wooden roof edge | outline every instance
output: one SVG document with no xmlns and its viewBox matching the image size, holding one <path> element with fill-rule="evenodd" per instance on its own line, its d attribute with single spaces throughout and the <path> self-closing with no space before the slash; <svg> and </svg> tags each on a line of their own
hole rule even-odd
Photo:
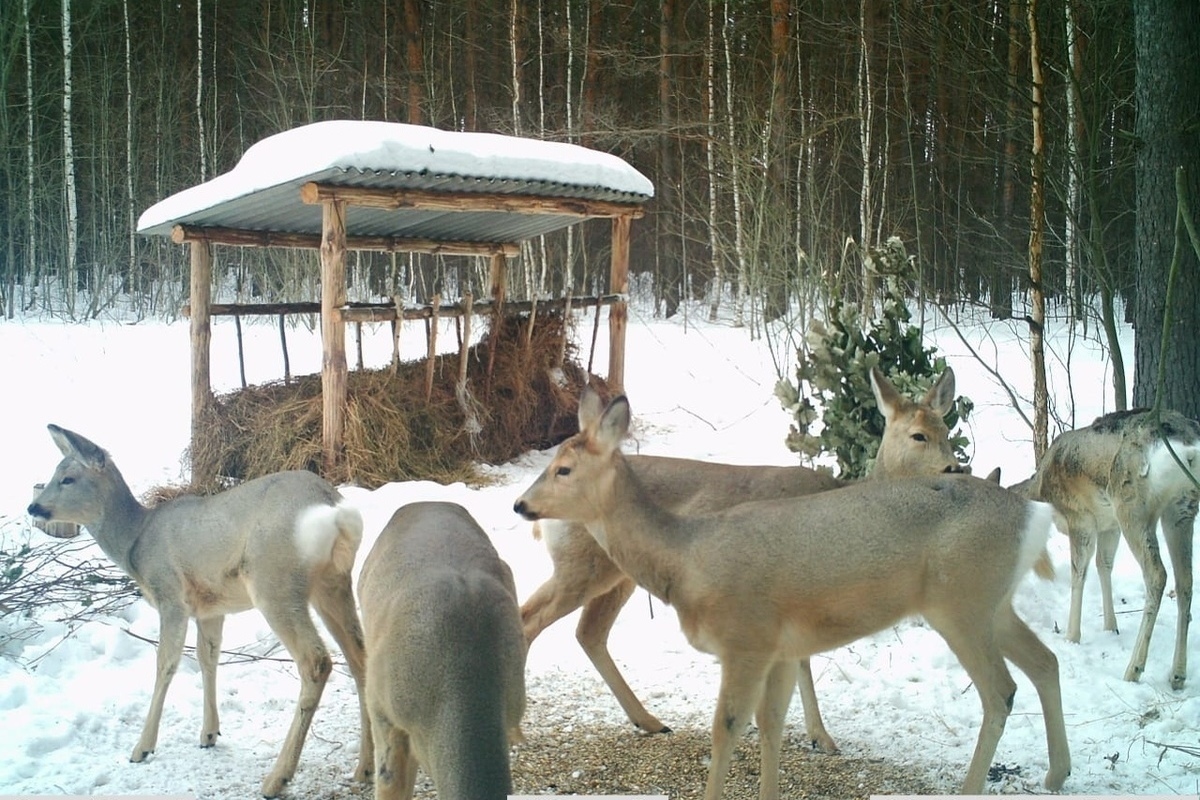
<svg viewBox="0 0 1200 800">
<path fill-rule="evenodd" d="M 249 247 L 276 247 L 306 249 L 320 249 L 321 234 L 296 232 L 251 230 L 216 226 L 203 226 L 176 224 L 171 233 L 172 241 L 179 244 L 201 241 L 213 244 Z M 371 236 L 349 235 L 346 240 L 346 249 L 392 252 L 411 252 L 446 255 L 487 256 L 502 255 L 512 258 L 519 254 L 520 245 L 515 242 L 480 242 L 408 238 L 391 236 Z"/>
<path fill-rule="evenodd" d="M 591 218 L 620 217 L 640 218 L 644 213 L 643 203 L 639 202 L 626 203 L 578 198 L 518 194 L 471 192 L 436 192 L 412 189 L 346 186 L 310 182 L 301 185 L 300 196 L 303 203 L 312 204 L 334 201 L 342 201 L 349 205 L 395 210 L 406 209 L 452 212 L 474 211 L 569 216 L 585 219 Z"/>
</svg>

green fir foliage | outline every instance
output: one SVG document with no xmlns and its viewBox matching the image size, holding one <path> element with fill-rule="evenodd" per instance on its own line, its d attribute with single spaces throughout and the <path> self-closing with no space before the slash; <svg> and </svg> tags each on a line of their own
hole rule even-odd
<svg viewBox="0 0 1200 800">
<path fill-rule="evenodd" d="M 790 449 L 812 460 L 826 453 L 836 457 L 840 477 L 855 479 L 869 474 L 883 432 L 884 419 L 875 402 L 868 373 L 877 365 L 901 393 L 911 398 L 922 398 L 946 369 L 945 358 L 936 356 L 936 348 L 923 345 L 921 330 L 912 323 L 903 288 L 903 277 L 910 265 L 902 243 L 893 237 L 884 247 L 872 250 L 867 263 L 885 278 L 880 313 L 874 320 L 864 320 L 854 302 L 832 304 L 825 324 L 814 320 L 804 346 L 799 349 L 795 382 L 783 378 L 776 386 L 776 395 L 794 419 L 785 441 Z M 962 463 L 970 440 L 955 426 L 968 417 L 973 405 L 969 398 L 959 396 L 944 420 L 951 431 L 951 445 Z"/>
</svg>

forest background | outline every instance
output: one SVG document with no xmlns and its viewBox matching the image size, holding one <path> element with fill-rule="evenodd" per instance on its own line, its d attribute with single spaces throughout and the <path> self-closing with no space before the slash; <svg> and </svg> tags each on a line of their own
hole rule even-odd
<svg viewBox="0 0 1200 800">
<path fill-rule="evenodd" d="M 187 296 L 187 250 L 135 232 L 137 216 L 152 203 L 231 168 L 250 145 L 273 133 L 328 118 L 379 119 L 570 141 L 618 154 L 653 179 L 657 195 L 635 227 L 630 271 L 650 275 L 658 311 L 671 316 L 686 297 L 733 303 L 739 323 L 798 314 L 798 327 L 837 300 L 873 309 L 880 280 L 869 254 L 892 236 L 912 255 L 906 281 L 921 302 L 985 304 L 995 316 L 1025 318 L 1036 340 L 1050 313 L 1067 324 L 1113 328 L 1121 315 L 1149 334 L 1137 336 L 1134 402 L 1152 401 L 1158 355 L 1168 347 L 1174 368 L 1166 404 L 1198 416 L 1200 272 L 1192 249 L 1182 248 L 1172 329 L 1159 343 L 1180 198 L 1200 195 L 1200 8 L 1193 0 L 731 0 L 642 2 L 597 0 L 277 1 L 22 0 L 0 3 L 0 300 L 6 316 L 41 313 L 87 320 L 119 307 L 136 315 L 175 316 Z M 607 276 L 607 231 L 586 226 L 529 244 L 511 266 L 513 291 L 542 295 L 602 293 Z M 360 252 L 349 263 L 350 300 L 402 297 L 412 302 L 476 288 L 485 269 L 467 259 Z M 318 296 L 314 253 L 237 249 L 218 254 L 218 300 L 303 301 Z M 1175 167 L 1186 169 L 1176 193 Z"/>
</svg>

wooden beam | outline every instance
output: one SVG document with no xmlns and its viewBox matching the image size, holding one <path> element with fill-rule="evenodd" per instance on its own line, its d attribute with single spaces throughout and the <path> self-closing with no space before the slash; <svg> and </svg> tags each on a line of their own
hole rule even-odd
<svg viewBox="0 0 1200 800">
<path fill-rule="evenodd" d="M 198 458 L 196 454 L 205 452 L 205 448 L 198 447 L 199 437 L 203 434 L 206 411 L 212 397 L 210 371 L 211 331 L 210 312 L 212 284 L 212 262 L 211 249 L 206 242 L 193 242 L 190 246 L 190 303 L 194 311 L 190 318 L 191 364 L 191 479 L 194 486 L 207 485 L 216 478 L 216 464 Z"/>
<path fill-rule="evenodd" d="M 346 238 L 346 249 L 389 252 L 415 252 L 439 255 L 492 256 L 498 254 L 515 257 L 519 252 L 519 244 L 508 242 L 476 242 L 456 240 L 439 240 L 384 236 L 348 236 Z M 172 229 L 171 239 L 178 244 L 202 241 L 212 244 L 247 247 L 274 247 L 304 249 L 319 249 L 322 241 L 320 235 L 294 232 L 248 230 L 224 227 L 210 227 L 179 224 Z"/>
<path fill-rule="evenodd" d="M 345 329 L 340 310 L 346 301 L 345 272 L 346 250 L 345 203 L 330 201 L 323 205 L 322 239 L 320 248 L 321 266 L 321 325 L 323 352 L 322 377 L 324 466 L 327 477 L 335 481 L 343 447 L 344 417 L 347 394 L 347 365 L 345 351 Z"/>
<path fill-rule="evenodd" d="M 623 203 L 575 198 L 477 192 L 436 192 L 408 189 L 395 189 L 333 185 L 308 182 L 301 187 L 300 196 L 304 203 L 313 204 L 337 200 L 352 205 L 393 210 L 406 209 L 452 212 L 495 212 L 534 215 L 555 215 L 581 218 L 641 217 L 645 211 L 640 203 Z"/>
<path fill-rule="evenodd" d="M 427 305 L 397 308 L 395 303 L 354 302 L 345 304 L 339 309 L 343 322 L 378 322 L 399 319 L 408 320 L 425 319 L 431 317 L 431 307 Z M 209 304 L 209 316 L 272 316 L 290 314 L 318 314 L 322 311 L 320 302 L 288 302 L 256 304 Z M 539 310 L 566 310 L 570 308 L 587 308 L 598 305 L 610 305 L 625 299 L 618 295 L 605 295 L 598 297 L 573 297 L 568 300 L 563 298 L 541 300 L 536 303 Z M 530 313 L 534 305 L 532 301 L 510 301 L 504 302 L 503 309 L 506 314 Z M 492 314 L 494 307 L 493 301 L 486 299 L 472 302 L 470 314 L 482 315 Z M 458 316 L 468 312 L 463 305 L 452 303 L 439 306 L 439 316 Z M 191 316 L 191 304 L 185 304 L 179 311 L 184 318 Z"/>
<path fill-rule="evenodd" d="M 622 300 L 609 306 L 609 324 L 610 342 L 609 365 L 606 381 L 616 395 L 624 392 L 623 380 L 624 376 L 626 329 L 628 314 L 627 303 Z M 613 220 L 612 229 L 610 278 L 609 291 L 624 298 L 628 295 L 629 287 L 628 276 L 631 221 L 629 217 L 619 217 Z"/>
</svg>

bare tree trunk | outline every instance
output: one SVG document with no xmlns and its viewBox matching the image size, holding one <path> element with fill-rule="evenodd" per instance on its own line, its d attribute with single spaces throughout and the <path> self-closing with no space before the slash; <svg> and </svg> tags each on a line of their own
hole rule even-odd
<svg viewBox="0 0 1200 800">
<path fill-rule="evenodd" d="M 466 129 L 470 131 L 477 130 L 478 98 L 476 85 L 477 79 L 476 38 L 478 27 L 478 21 L 477 0 L 467 0 L 466 9 L 466 31 L 465 54 L 466 87 L 465 94 L 465 119 Z"/>
<path fill-rule="evenodd" d="M 1011 219 L 1016 200 L 1016 167 L 1018 144 L 1015 130 L 1019 112 L 1020 95 L 1019 91 L 1021 50 L 1018 29 L 1022 0 L 1008 0 L 1008 45 L 1007 56 L 1009 85 L 1007 91 L 1008 98 L 1004 142 L 1001 219 Z"/>
<path fill-rule="evenodd" d="M 206 141 L 206 127 L 203 102 L 204 74 L 203 56 L 204 52 L 203 27 L 202 6 L 203 0 L 196 0 L 197 50 L 197 76 L 195 105 L 197 120 L 198 139 L 200 162 L 200 182 L 206 181 L 208 174 L 207 150 Z"/>
<path fill-rule="evenodd" d="M 134 189 L 134 97 L 132 83 L 132 65 L 129 9 L 128 0 L 122 0 L 122 9 L 124 40 L 125 74 L 126 124 L 125 133 L 126 157 L 125 182 L 127 205 L 126 209 L 128 245 L 128 273 L 133 296 L 141 314 L 145 288 L 140 275 L 137 256 L 136 223 L 136 199 Z"/>
<path fill-rule="evenodd" d="M 28 220 L 27 227 L 26 277 L 24 284 L 36 283 L 41 275 L 37 250 L 37 221 L 39 216 L 36 212 L 35 199 L 34 106 L 34 93 L 30 20 L 30 0 L 23 0 L 23 7 L 25 26 L 25 65 L 27 92 L 26 138 L 26 162 L 27 170 L 26 183 L 27 195 L 26 199 Z M 22 309 L 26 305 L 22 301 Z"/>
<path fill-rule="evenodd" d="M 708 224 L 712 277 L 709 316 L 710 321 L 716 321 L 724 286 L 723 260 L 718 247 L 717 226 L 717 193 L 718 183 L 715 162 L 716 119 L 715 114 L 715 25 L 716 3 L 710 3 L 708 8 L 705 53 L 705 64 L 706 84 L 704 98 L 704 115 L 707 135 L 705 144 L 708 187 Z"/>
<path fill-rule="evenodd" d="M 867 0 L 859 0 L 859 49 L 857 90 L 861 175 L 859 198 L 859 221 L 860 225 L 859 246 L 863 266 L 862 283 L 861 310 L 864 319 L 874 318 L 873 292 L 874 278 L 867 269 L 867 256 L 873 244 L 872 232 L 872 151 L 873 103 L 869 52 L 870 42 L 868 19 Z"/>
<path fill-rule="evenodd" d="M 1078 81 L 1082 78 L 1082 68 L 1075 17 L 1075 0 L 1064 0 L 1064 27 L 1069 66 L 1066 78 L 1065 93 L 1067 120 L 1067 178 L 1064 235 L 1064 256 L 1065 288 L 1072 323 L 1078 313 L 1079 301 L 1078 279 L 1079 275 L 1078 231 L 1077 227 L 1081 211 L 1080 188 L 1080 177 L 1083 167 L 1080 155 L 1081 129 L 1079 87 Z"/>
<path fill-rule="evenodd" d="M 61 26 L 64 70 L 62 108 L 63 113 L 62 128 L 64 169 L 66 200 L 67 269 L 64 294 L 68 315 L 75 316 L 75 296 L 78 283 L 77 260 L 79 225 L 75 167 L 74 144 L 72 128 L 72 95 L 73 91 L 71 65 L 72 60 L 71 11 L 70 0 L 62 0 Z"/>
<path fill-rule="evenodd" d="M 408 74 L 407 121 L 411 124 L 425 124 L 425 84 L 423 39 L 424 35 L 420 4 L 414 0 L 405 0 L 404 4 L 406 65 Z"/>
<path fill-rule="evenodd" d="M 737 275 L 737 286 L 734 311 L 734 325 L 740 327 L 745 325 L 745 310 L 749 288 L 749 280 L 745 246 L 739 170 L 739 157 L 736 136 L 732 83 L 732 75 L 733 63 L 729 27 L 731 23 L 729 0 L 725 0 L 724 5 L 722 34 L 724 55 L 725 77 L 725 98 L 728 145 L 730 153 L 730 177 L 734 215 L 734 227 L 735 249 L 738 268 Z"/>
<path fill-rule="evenodd" d="M 518 35 L 519 12 L 520 14 L 519 0 L 511 0 L 510 7 L 509 32 L 509 39 L 511 62 L 511 73 L 512 113 L 513 135 L 521 135 L 520 112 L 521 93 L 520 88 L 520 51 Z"/>
<path fill-rule="evenodd" d="M 1042 108 L 1043 96 L 1043 80 L 1037 20 L 1037 0 L 1027 0 L 1027 14 L 1030 40 L 1032 131 L 1029 259 L 1031 295 L 1030 343 L 1034 390 L 1033 394 L 1034 416 L 1033 442 L 1036 462 L 1040 461 L 1048 445 L 1048 394 L 1045 369 L 1044 338 L 1045 304 L 1042 269 L 1044 225 L 1044 141 Z"/>
</svg>

